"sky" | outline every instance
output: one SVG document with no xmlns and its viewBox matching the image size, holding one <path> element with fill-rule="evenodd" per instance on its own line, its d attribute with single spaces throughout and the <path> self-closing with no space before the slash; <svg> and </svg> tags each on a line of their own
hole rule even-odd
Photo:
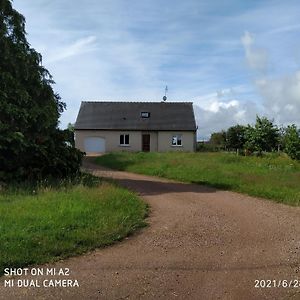
<svg viewBox="0 0 300 300">
<path fill-rule="evenodd" d="M 74 123 L 80 106 L 81 101 L 95 100 L 128 101 L 161 101 L 165 91 L 165 86 L 168 85 L 167 102 L 182 101 L 193 102 L 198 130 L 198 140 L 208 139 L 211 133 L 239 124 L 254 124 L 256 115 L 270 117 L 277 125 L 300 124 L 300 4 L 298 0 L 253 0 L 249 1 L 235 0 L 126 0 L 94 0 L 76 1 L 54 0 L 14 0 L 12 6 L 26 17 L 26 29 L 31 46 L 43 55 L 43 65 L 50 71 L 56 83 L 54 87 L 67 105 L 67 109 L 60 118 L 60 127 L 65 128 L 69 122 Z"/>
</svg>

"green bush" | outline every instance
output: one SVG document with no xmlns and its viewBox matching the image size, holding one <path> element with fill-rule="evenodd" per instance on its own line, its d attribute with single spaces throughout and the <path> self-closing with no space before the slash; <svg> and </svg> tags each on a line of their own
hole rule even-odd
<svg viewBox="0 0 300 300">
<path fill-rule="evenodd" d="M 300 160 L 300 140 L 299 131 L 296 126 L 297 125 L 290 125 L 292 126 L 288 126 L 285 133 L 284 144 L 285 142 L 285 147 L 284 151 L 293 159 L 295 159 Z"/>
</svg>

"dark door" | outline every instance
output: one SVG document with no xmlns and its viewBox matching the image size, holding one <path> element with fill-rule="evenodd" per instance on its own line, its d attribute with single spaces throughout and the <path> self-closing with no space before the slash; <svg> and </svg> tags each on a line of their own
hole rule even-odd
<svg viewBox="0 0 300 300">
<path fill-rule="evenodd" d="M 142 151 L 147 152 L 151 151 L 150 150 L 150 134 L 143 134 L 142 137 Z"/>
</svg>

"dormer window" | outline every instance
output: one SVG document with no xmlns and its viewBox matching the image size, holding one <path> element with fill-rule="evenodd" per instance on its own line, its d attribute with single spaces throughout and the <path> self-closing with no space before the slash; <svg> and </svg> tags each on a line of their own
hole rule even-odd
<svg viewBox="0 0 300 300">
<path fill-rule="evenodd" d="M 150 112 L 141 112 L 141 118 L 149 118 L 150 116 Z"/>
</svg>

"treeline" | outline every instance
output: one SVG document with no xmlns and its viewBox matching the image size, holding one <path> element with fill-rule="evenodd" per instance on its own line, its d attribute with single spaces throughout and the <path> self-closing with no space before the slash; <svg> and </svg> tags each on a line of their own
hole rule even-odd
<svg viewBox="0 0 300 300">
<path fill-rule="evenodd" d="M 255 125 L 253 126 L 236 125 L 220 132 L 212 133 L 209 142 L 198 142 L 198 151 L 234 151 L 238 154 L 250 155 L 252 154 L 261 155 L 265 152 L 285 152 L 293 159 L 300 160 L 300 131 L 295 124 L 290 125 L 286 127 L 279 127 L 271 120 L 265 117 L 261 117 L 257 116 Z"/>
<path fill-rule="evenodd" d="M 25 25 L 25 18 L 12 8 L 12 3 L 8 0 L 0 0 L 0 187 L 2 182 L 21 181 L 27 180 L 38 181 L 50 178 L 72 178 L 80 174 L 80 167 L 83 153 L 73 147 L 73 133 L 69 130 L 61 130 L 58 126 L 60 116 L 66 107 L 65 103 L 61 101 L 60 97 L 52 88 L 54 82 L 51 75 L 42 64 L 42 56 L 31 47 L 26 38 Z"/>
</svg>

